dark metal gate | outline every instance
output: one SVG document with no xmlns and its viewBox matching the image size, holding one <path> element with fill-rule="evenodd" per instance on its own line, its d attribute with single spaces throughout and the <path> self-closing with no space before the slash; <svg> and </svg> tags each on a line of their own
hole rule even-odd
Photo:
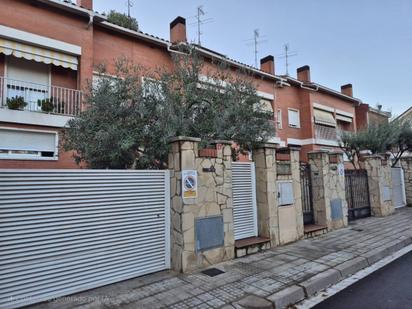
<svg viewBox="0 0 412 309">
<path fill-rule="evenodd" d="M 304 220 L 304 224 L 314 224 L 313 202 L 312 195 L 311 174 L 310 165 L 306 163 L 301 163 L 300 167 L 300 171 L 302 199 L 303 216 Z"/>
<path fill-rule="evenodd" d="M 367 174 L 367 170 L 345 170 L 345 184 L 346 198 L 348 205 L 348 220 L 354 220 L 360 218 L 371 216 L 371 212 L 369 196 L 369 190 Z"/>
</svg>

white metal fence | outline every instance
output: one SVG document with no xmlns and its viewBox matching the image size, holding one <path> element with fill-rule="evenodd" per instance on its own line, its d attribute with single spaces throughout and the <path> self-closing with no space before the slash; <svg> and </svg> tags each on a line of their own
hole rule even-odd
<svg viewBox="0 0 412 309">
<path fill-rule="evenodd" d="M 249 237 L 253 237 L 258 235 L 257 220 L 256 190 L 255 171 L 255 167 L 254 163 L 242 163 L 232 162 L 232 183 L 234 227 L 234 238 L 237 240 Z"/>
<path fill-rule="evenodd" d="M 169 193 L 169 172 L 149 170 L 129 171 L 107 170 L 6 170 L 2 169 L 0 176 L 0 308 L 13 308 L 69 294 L 165 269 L 170 268 Z"/>
</svg>

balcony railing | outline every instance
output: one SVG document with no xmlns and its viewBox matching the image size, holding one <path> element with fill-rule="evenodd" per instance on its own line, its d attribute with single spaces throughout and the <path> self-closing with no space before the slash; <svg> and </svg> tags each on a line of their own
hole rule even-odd
<svg viewBox="0 0 412 309">
<path fill-rule="evenodd" d="M 3 77 L 0 77 L 0 106 L 4 108 L 20 109 L 35 112 L 40 112 L 63 115 L 72 116 L 79 115 L 81 108 L 82 96 L 82 92 L 78 90 L 54 86 L 38 84 L 24 81 L 15 80 Z M 16 103 L 17 101 L 24 102 L 23 104 Z"/>
<path fill-rule="evenodd" d="M 324 140 L 337 141 L 338 139 L 337 132 L 336 128 L 322 125 L 316 124 L 315 125 L 315 138 L 318 139 Z"/>
</svg>

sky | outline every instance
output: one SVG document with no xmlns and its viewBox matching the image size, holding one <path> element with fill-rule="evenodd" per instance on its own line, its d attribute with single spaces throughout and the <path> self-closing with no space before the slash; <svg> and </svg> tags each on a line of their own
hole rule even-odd
<svg viewBox="0 0 412 309">
<path fill-rule="evenodd" d="M 211 22 L 202 25 L 201 41 L 203 46 L 224 54 L 229 57 L 247 64 L 254 65 L 254 47 L 250 40 L 254 35 L 254 29 L 258 29 L 262 41 L 258 46 L 258 60 L 270 54 L 275 56 L 276 74 L 285 74 L 285 59 L 280 57 L 284 54 L 284 45 L 288 43 L 290 51 L 297 54 L 289 58 L 289 74 L 296 78 L 296 68 L 308 64 L 311 68 L 311 80 L 339 91 L 342 84 L 353 83 L 354 96 L 373 106 L 379 104 L 397 116 L 412 105 L 412 0 L 290 0 L 286 1 L 272 0 L 132 0 L 131 15 L 138 20 L 140 30 L 169 40 L 169 24 L 177 15 L 187 18 L 188 41 L 197 41 L 197 28 L 196 21 L 197 7 L 202 4 L 205 14 L 204 19 L 212 18 Z M 107 12 L 111 9 L 127 13 L 127 0 L 94 0 L 94 10 L 101 12 Z"/>
</svg>

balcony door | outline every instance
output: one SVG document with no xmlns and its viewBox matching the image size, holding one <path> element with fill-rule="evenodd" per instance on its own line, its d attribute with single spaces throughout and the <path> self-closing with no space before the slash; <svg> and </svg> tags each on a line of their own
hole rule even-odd
<svg viewBox="0 0 412 309">
<path fill-rule="evenodd" d="M 8 56 L 6 62 L 6 76 L 4 88 L 6 98 L 23 97 L 27 105 L 25 109 L 32 111 L 39 111 L 42 109 L 38 104 L 38 100 L 49 98 L 50 86 L 50 65 L 33 61 L 26 60 L 22 58 L 17 58 L 12 56 Z"/>
</svg>

